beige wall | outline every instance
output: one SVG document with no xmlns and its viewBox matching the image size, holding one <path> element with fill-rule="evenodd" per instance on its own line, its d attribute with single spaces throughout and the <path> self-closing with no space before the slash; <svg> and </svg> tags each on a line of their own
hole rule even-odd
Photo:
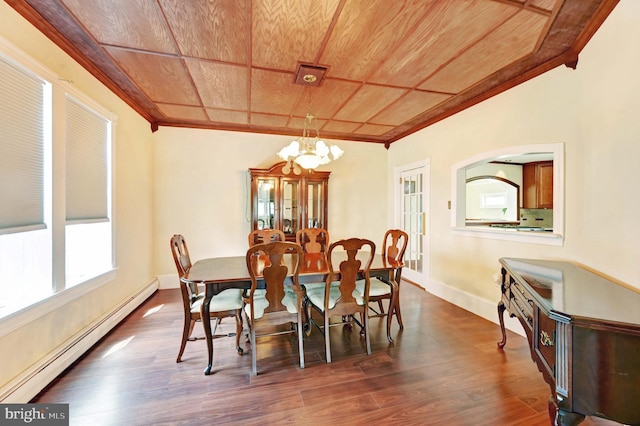
<svg viewBox="0 0 640 426">
<path fill-rule="evenodd" d="M 115 132 L 115 219 L 117 279 L 61 308 L 7 335 L 0 338 L 0 388 L 95 319 L 153 280 L 152 259 L 152 142 L 149 124 L 21 17 L 4 2 L 0 2 L 0 36 L 64 79 L 71 80 L 77 89 L 117 116 L 118 120 Z"/>
<path fill-rule="evenodd" d="M 640 182 L 640 118 L 640 84 L 636 74 L 640 66 L 640 51 L 634 41 L 640 40 L 640 1 L 622 0 L 580 55 L 577 70 L 560 67 L 393 144 L 389 152 L 389 169 L 426 157 L 431 158 L 431 269 L 430 286 L 443 285 L 492 303 L 499 301 L 499 290 L 492 280 L 500 257 L 506 256 L 569 260 L 578 262 L 640 289 L 640 232 L 635 215 L 640 206 L 636 185 Z M 559 142 L 565 143 L 565 242 L 563 248 L 452 235 L 447 201 L 454 199 L 451 191 L 452 165 L 482 153 L 508 146 Z"/>
<path fill-rule="evenodd" d="M 245 255 L 247 247 L 247 236 L 250 231 L 250 185 L 248 168 L 267 168 L 280 161 L 276 153 L 292 139 L 284 136 L 165 127 L 154 134 L 154 222 L 155 269 L 158 275 L 177 274 L 169 249 L 169 239 L 175 233 L 183 234 L 188 242 L 191 257 L 195 260 L 203 257 Z M 331 170 L 329 182 L 329 214 L 328 227 L 332 240 L 356 236 L 380 241 L 387 227 L 386 204 L 388 198 L 386 168 L 387 151 L 382 145 L 361 142 L 335 141 L 346 153 L 338 160 L 317 170 Z"/>
</svg>

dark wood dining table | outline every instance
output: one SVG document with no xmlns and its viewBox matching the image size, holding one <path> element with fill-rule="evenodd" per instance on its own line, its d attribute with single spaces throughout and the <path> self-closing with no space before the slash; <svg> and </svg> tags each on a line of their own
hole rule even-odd
<svg viewBox="0 0 640 426">
<path fill-rule="evenodd" d="M 213 339 L 211 331 L 210 314 L 209 308 L 212 297 L 227 289 L 234 288 L 251 289 L 251 281 L 247 267 L 245 256 L 234 256 L 232 257 L 221 257 L 207 258 L 196 261 L 181 279 L 184 283 L 204 285 L 205 295 L 201 309 L 201 313 L 208 353 L 208 364 L 204 371 L 205 376 L 211 374 L 213 358 Z M 300 267 L 299 278 L 299 284 L 324 282 L 328 274 L 328 265 L 324 253 L 305 253 L 303 261 Z M 403 265 L 392 259 L 385 258 L 380 254 L 376 254 L 372 263 L 370 270 L 371 277 L 382 276 L 388 279 L 392 286 L 397 287 L 394 271 Z M 333 257 L 334 269 L 346 256 L 346 252 L 335 252 Z M 392 298 L 389 312 L 399 301 Z M 365 258 L 367 253 L 360 253 L 359 257 Z M 338 275 L 334 272 L 334 279 L 338 280 Z M 262 284 L 258 281 L 258 287 Z M 397 290 L 393 294 L 398 294 Z"/>
</svg>

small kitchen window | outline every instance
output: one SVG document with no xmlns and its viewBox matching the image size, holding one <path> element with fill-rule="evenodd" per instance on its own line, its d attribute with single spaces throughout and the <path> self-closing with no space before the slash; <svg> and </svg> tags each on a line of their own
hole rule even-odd
<svg viewBox="0 0 640 426">
<path fill-rule="evenodd" d="M 486 194 L 481 194 L 481 198 L 480 203 L 483 208 L 507 208 L 507 193 L 506 192 L 502 193 Z"/>
</svg>

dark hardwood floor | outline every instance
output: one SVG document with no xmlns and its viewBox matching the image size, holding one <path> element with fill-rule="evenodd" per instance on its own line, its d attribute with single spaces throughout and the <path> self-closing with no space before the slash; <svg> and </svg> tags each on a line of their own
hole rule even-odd
<svg viewBox="0 0 640 426">
<path fill-rule="evenodd" d="M 179 290 L 161 290 L 156 293 L 31 402 L 44 403 L 70 403 L 70 425 L 207 425 L 324 424 L 445 425 L 548 425 L 547 403 L 549 390 L 530 357 L 525 338 L 510 332 L 505 350 L 499 350 L 495 344 L 501 338 L 498 326 L 404 282 L 401 302 L 405 329 L 400 333 L 395 322 L 392 332 L 396 345 L 387 344 L 384 319 L 371 319 L 372 356 L 367 356 L 357 330 L 348 330 L 341 326 L 331 328 L 333 364 L 325 364 L 323 336 L 315 329 L 305 341 L 306 369 L 299 369 L 295 335 L 266 337 L 258 341 L 258 377 L 251 376 L 250 346 L 245 342 L 245 356 L 239 357 L 234 350 L 234 338 L 214 339 L 214 374 L 204 377 L 203 370 L 207 362 L 205 341 L 188 342 L 182 363 L 175 363 L 183 323 Z M 228 318 L 218 328 L 228 332 L 234 331 L 234 322 Z M 602 424 L 598 419 L 588 419 L 583 424 Z"/>
</svg>

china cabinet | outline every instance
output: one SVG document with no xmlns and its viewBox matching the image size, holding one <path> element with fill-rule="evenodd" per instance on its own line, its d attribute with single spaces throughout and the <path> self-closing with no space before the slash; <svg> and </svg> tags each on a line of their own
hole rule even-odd
<svg viewBox="0 0 640 426">
<path fill-rule="evenodd" d="M 286 162 L 280 162 L 267 169 L 249 168 L 251 183 L 251 210 L 252 230 L 269 228 L 282 230 L 285 234 L 288 241 L 295 241 L 295 235 L 298 230 L 304 228 L 327 228 L 327 200 L 329 172 L 306 170 L 292 167 Z"/>
</svg>

